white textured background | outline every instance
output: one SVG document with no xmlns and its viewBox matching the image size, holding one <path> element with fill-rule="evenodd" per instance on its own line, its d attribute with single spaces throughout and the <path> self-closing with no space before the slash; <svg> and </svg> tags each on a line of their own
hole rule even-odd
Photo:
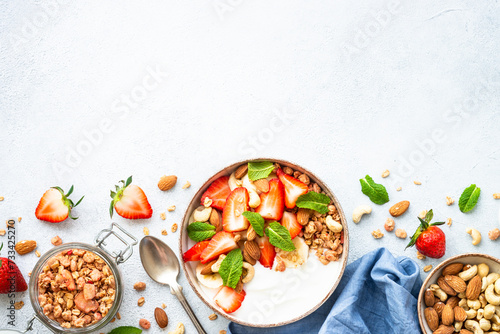
<svg viewBox="0 0 500 334">
<path fill-rule="evenodd" d="M 23 216 L 16 235 L 18 239 L 35 239 L 42 253 L 50 249 L 50 237 L 60 235 L 64 241 L 92 241 L 95 234 L 111 222 L 108 213 L 109 191 L 118 180 L 134 174 L 134 182 L 144 189 L 155 211 L 150 221 L 115 220 L 140 237 L 146 225 L 154 236 L 179 221 L 188 202 L 200 184 L 220 168 L 236 160 L 254 156 L 272 156 L 292 160 L 317 173 L 335 192 L 348 216 L 356 205 L 370 202 L 360 191 L 358 179 L 368 173 L 380 183 L 382 170 L 391 169 L 391 177 L 382 181 L 390 192 L 391 203 L 379 207 L 358 225 L 351 224 L 350 262 L 381 245 L 387 247 L 395 254 L 415 258 L 415 249 L 404 251 L 405 242 L 391 234 L 374 241 L 369 232 L 383 226 L 389 205 L 407 198 L 411 203 L 410 211 L 395 222 L 411 234 L 417 225 L 416 215 L 423 209 L 433 208 L 438 219 L 454 218 L 453 227 L 443 226 L 449 242 L 445 258 L 462 252 L 477 251 L 498 256 L 498 244 L 487 239 L 487 231 L 498 226 L 499 201 L 492 200 L 493 192 L 500 192 L 499 160 L 500 12 L 498 1 L 394 1 L 262 1 L 220 0 L 199 2 L 173 1 L 92 1 L 84 3 L 0 0 L 0 195 L 6 198 L 0 205 L 0 217 Z M 106 331 L 118 325 L 137 325 L 141 316 L 153 320 L 153 308 L 166 302 L 172 330 L 178 321 L 185 322 L 188 334 L 196 331 L 168 289 L 153 283 L 142 270 L 137 250 L 132 259 L 120 267 L 128 282 L 121 311 L 122 319 L 106 327 Z M 87 195 L 75 212 L 81 219 L 54 225 L 35 220 L 34 210 L 42 193 L 50 186 L 59 185 L 66 189 L 75 184 L 74 198 Z M 480 202 L 472 212 L 462 215 L 456 204 L 447 208 L 444 196 L 458 198 L 462 190 L 473 182 L 482 188 Z M 210 334 L 226 327 L 223 317 L 212 323 L 206 318 L 211 312 L 198 300 L 181 274 L 187 298 Z M 162 174 L 177 174 L 179 180 L 175 190 L 162 194 L 155 185 Z M 23 328 L 32 312 L 27 293 L 16 295 L 27 304 L 17 315 L 17 328 Z M 15 259 L 25 276 L 38 259 L 32 254 Z M 473 225 L 483 233 L 483 242 L 475 248 L 464 229 Z M 130 288 L 137 279 L 148 283 L 146 293 L 137 293 Z M 158 217 L 171 204 L 178 206 L 165 222 Z M 176 250 L 178 232 L 163 238 Z M 163 73 L 154 82 L 147 73 L 158 70 Z M 136 301 L 143 294 L 147 304 L 138 309 Z M 0 325 L 6 318 L 5 306 L 0 309 Z M 193 184 L 187 191 L 180 188 L 187 179 Z M 7 296 L 0 296 L 0 305 L 7 305 Z M 437 264 L 440 260 L 427 260 L 419 264 Z M 48 333 L 37 324 L 37 333 Z M 415 179 L 422 181 L 422 186 L 413 185 Z"/>
</svg>

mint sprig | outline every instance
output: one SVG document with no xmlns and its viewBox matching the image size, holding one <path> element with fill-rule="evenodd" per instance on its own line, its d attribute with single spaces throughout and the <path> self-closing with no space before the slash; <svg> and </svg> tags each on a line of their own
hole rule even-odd
<svg viewBox="0 0 500 334">
<path fill-rule="evenodd" d="M 248 220 L 257 234 L 262 237 L 264 234 L 264 225 L 265 221 L 263 217 L 258 213 L 249 211 L 245 211 L 242 215 Z"/>
<path fill-rule="evenodd" d="M 240 249 L 236 249 L 229 252 L 222 262 L 219 269 L 219 273 L 223 281 L 223 284 L 234 289 L 238 283 L 243 271 L 243 257 Z"/>
<path fill-rule="evenodd" d="M 291 236 L 289 232 L 285 227 L 280 224 L 276 222 L 271 222 L 266 229 L 266 234 L 269 238 L 269 242 L 274 246 L 288 252 L 292 251 L 296 249 L 291 239 Z"/>
<path fill-rule="evenodd" d="M 268 161 L 255 161 L 253 162 L 249 162 L 248 165 L 248 176 L 251 181 L 255 181 L 259 179 L 267 178 L 271 173 L 274 169 L 274 164 Z"/>
<path fill-rule="evenodd" d="M 206 240 L 210 238 L 216 234 L 215 230 L 215 226 L 212 225 L 204 222 L 192 222 L 194 223 L 187 225 L 187 230 L 189 238 L 196 242 Z"/>
<path fill-rule="evenodd" d="M 465 189 L 460 197 L 459 202 L 459 208 L 461 212 L 465 213 L 473 209 L 477 203 L 481 192 L 480 188 L 475 185 L 476 184 L 471 184 L 470 186 Z"/>
<path fill-rule="evenodd" d="M 375 183 L 372 178 L 367 174 L 364 179 L 360 179 L 361 186 L 363 194 L 369 197 L 373 203 L 381 205 L 386 203 L 389 201 L 389 197 L 385 187 L 383 185 Z"/>
<path fill-rule="evenodd" d="M 327 195 L 311 191 L 307 193 L 299 196 L 296 202 L 296 206 L 300 208 L 305 208 L 314 210 L 322 214 L 328 213 L 328 204 L 330 203 L 330 199 Z"/>
<path fill-rule="evenodd" d="M 121 326 L 114 329 L 110 332 L 107 334 L 141 334 L 142 332 L 142 330 L 138 328 L 131 326 Z"/>
</svg>

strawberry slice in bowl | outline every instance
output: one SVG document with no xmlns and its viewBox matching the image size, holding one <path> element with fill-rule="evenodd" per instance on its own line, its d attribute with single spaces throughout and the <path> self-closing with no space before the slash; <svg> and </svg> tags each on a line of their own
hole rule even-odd
<svg viewBox="0 0 500 334">
<path fill-rule="evenodd" d="M 284 208 L 285 199 L 284 194 L 284 189 L 283 185 L 280 180 L 276 179 L 272 179 L 269 183 L 269 191 L 260 195 L 261 204 L 254 211 L 258 213 L 265 219 L 274 220 L 280 220 L 283 214 Z"/>
<path fill-rule="evenodd" d="M 222 176 L 214 181 L 210 186 L 203 194 L 201 198 L 201 205 L 204 205 L 206 198 L 212 200 L 211 206 L 219 210 L 223 210 L 226 202 L 227 197 L 228 197 L 231 191 L 228 184 L 229 176 Z"/>
<path fill-rule="evenodd" d="M 249 222 L 242 214 L 249 209 L 248 203 L 249 201 L 249 195 L 247 189 L 242 187 L 238 187 L 232 191 L 229 195 L 227 199 L 223 210 L 222 219 L 222 225 L 224 230 L 228 232 L 234 232 L 246 230 L 249 226 Z"/>
</svg>

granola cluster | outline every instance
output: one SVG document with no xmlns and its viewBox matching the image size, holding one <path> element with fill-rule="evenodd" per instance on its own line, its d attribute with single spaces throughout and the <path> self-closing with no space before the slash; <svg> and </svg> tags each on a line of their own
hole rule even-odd
<svg viewBox="0 0 500 334">
<path fill-rule="evenodd" d="M 62 252 L 49 259 L 38 279 L 38 285 L 39 291 L 38 300 L 44 314 L 50 319 L 57 321 L 64 328 L 75 327 L 79 328 L 91 325 L 99 321 L 106 315 L 113 304 L 115 297 L 115 280 L 111 270 L 102 258 L 92 252 L 79 249 L 70 249 Z"/>
</svg>

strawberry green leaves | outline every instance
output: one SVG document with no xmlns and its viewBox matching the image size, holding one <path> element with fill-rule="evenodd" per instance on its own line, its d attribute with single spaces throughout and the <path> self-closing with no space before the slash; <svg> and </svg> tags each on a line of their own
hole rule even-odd
<svg viewBox="0 0 500 334">
<path fill-rule="evenodd" d="M 219 273 L 223 281 L 223 284 L 234 289 L 238 283 L 242 274 L 243 270 L 243 257 L 240 249 L 235 249 L 228 253 L 222 262 L 219 269 Z"/>
<path fill-rule="evenodd" d="M 265 221 L 263 217 L 258 213 L 249 211 L 245 211 L 242 215 L 248 220 L 255 231 L 258 235 L 262 237 L 264 234 L 264 225 Z"/>
<path fill-rule="evenodd" d="M 305 208 L 314 210 L 322 214 L 328 213 L 328 204 L 330 203 L 330 199 L 327 195 L 311 191 L 298 197 L 296 202 L 296 206 L 300 208 Z"/>
<path fill-rule="evenodd" d="M 381 205 L 386 203 L 390 200 L 386 189 L 383 185 L 375 183 L 372 178 L 367 174 L 364 179 L 360 179 L 361 186 L 363 194 L 369 197 L 373 203 Z"/>
<path fill-rule="evenodd" d="M 437 222 L 430 224 L 429 224 L 433 218 L 433 211 L 431 208 L 427 213 L 424 219 L 418 217 L 419 221 L 420 221 L 420 225 L 417 229 L 415 233 L 412 237 L 409 243 L 406 247 L 405 249 L 413 246 L 416 242 L 421 233 L 429 228 L 429 226 L 437 226 L 442 225 L 446 222 Z"/>
<path fill-rule="evenodd" d="M 291 239 L 290 233 L 285 227 L 280 224 L 276 222 L 271 222 L 266 229 L 266 234 L 269 238 L 269 242 L 274 246 L 279 248 L 285 251 L 292 251 L 296 249 Z"/>
<path fill-rule="evenodd" d="M 471 184 L 470 186 L 465 189 L 460 197 L 459 202 L 459 208 L 461 212 L 465 213 L 473 209 L 477 203 L 481 192 L 480 188 L 475 185 L 476 184 Z"/>
<path fill-rule="evenodd" d="M 254 161 L 248 163 L 248 176 L 251 181 L 255 181 L 259 179 L 267 178 L 271 173 L 274 169 L 274 164 L 268 161 Z"/>
<path fill-rule="evenodd" d="M 208 239 L 212 237 L 216 234 L 215 230 L 215 226 L 212 225 L 204 222 L 192 222 L 194 223 L 187 225 L 187 230 L 189 238 L 196 242 L 203 241 Z"/>
</svg>

